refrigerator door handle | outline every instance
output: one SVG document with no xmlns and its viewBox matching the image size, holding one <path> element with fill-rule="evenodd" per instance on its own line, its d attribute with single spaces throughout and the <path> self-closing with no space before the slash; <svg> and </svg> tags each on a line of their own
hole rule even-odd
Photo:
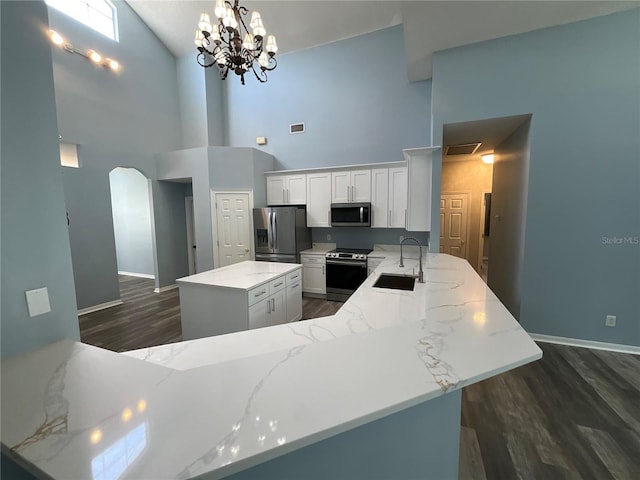
<svg viewBox="0 0 640 480">
<path fill-rule="evenodd" d="M 272 230 L 273 244 L 273 248 L 274 250 L 278 248 L 277 229 L 277 216 L 275 210 L 272 215 Z"/>
<path fill-rule="evenodd" d="M 272 213 L 269 209 L 267 216 L 268 214 L 268 223 L 267 228 L 268 244 L 269 250 L 272 251 L 273 249 L 272 227 Z"/>
</svg>

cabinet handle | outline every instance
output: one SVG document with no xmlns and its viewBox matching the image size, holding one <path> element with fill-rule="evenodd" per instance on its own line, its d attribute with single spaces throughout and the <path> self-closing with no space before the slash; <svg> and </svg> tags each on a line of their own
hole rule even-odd
<svg viewBox="0 0 640 480">
<path fill-rule="evenodd" d="M 325 267 L 323 264 L 322 269 L 322 275 L 325 275 Z"/>
<path fill-rule="evenodd" d="M 298 277 L 297 273 L 296 275 L 291 277 L 292 280 L 298 278 Z"/>
<path fill-rule="evenodd" d="M 290 202 L 290 191 L 291 190 L 287 189 L 287 202 Z"/>
<path fill-rule="evenodd" d="M 275 304 L 275 299 L 271 299 L 272 305 L 272 312 L 275 312 L 276 311 Z"/>
<path fill-rule="evenodd" d="M 283 282 L 281 282 L 279 283 L 274 285 L 274 287 L 277 287 L 283 284 Z"/>
<path fill-rule="evenodd" d="M 404 225 L 406 229 L 407 226 L 407 211 L 405 208 L 405 218 Z"/>
<path fill-rule="evenodd" d="M 271 312 L 271 303 L 268 299 L 267 304 L 267 314 L 270 314 Z"/>
<path fill-rule="evenodd" d="M 387 222 L 389 227 L 393 226 L 391 224 L 392 212 L 393 211 L 389 210 L 388 215 L 388 222 Z"/>
<path fill-rule="evenodd" d="M 256 294 L 254 294 L 254 298 L 256 298 L 266 293 L 266 290 L 264 290 Z"/>
<path fill-rule="evenodd" d="M 294 285 L 290 288 L 293 289 L 297 288 L 301 285 L 298 283 Z"/>
</svg>

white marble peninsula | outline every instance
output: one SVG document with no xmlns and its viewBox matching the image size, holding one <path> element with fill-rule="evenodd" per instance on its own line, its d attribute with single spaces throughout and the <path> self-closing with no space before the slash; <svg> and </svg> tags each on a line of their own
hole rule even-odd
<svg viewBox="0 0 640 480">
<path fill-rule="evenodd" d="M 541 351 L 466 262 L 447 255 L 429 254 L 425 264 L 425 284 L 416 284 L 413 292 L 372 287 L 381 272 L 411 272 L 418 260 L 405 258 L 405 268 L 398 267 L 398 254 L 391 252 L 334 316 L 194 340 L 121 354 L 70 341 L 60 342 L 2 362 L 2 452 L 42 479 L 175 479 L 284 480 L 372 480 L 457 479 L 461 388 L 540 358 Z"/>
<path fill-rule="evenodd" d="M 239 263 L 204 272 L 178 279 L 183 340 L 188 340 L 277 325 L 302 319 L 302 265 L 297 264 L 249 261 Z"/>
</svg>

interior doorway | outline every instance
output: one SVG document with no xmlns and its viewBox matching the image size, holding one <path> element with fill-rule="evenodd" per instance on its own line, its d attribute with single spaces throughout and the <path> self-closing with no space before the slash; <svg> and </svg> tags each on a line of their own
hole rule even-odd
<svg viewBox="0 0 640 480">
<path fill-rule="evenodd" d="M 154 251 L 152 227 L 151 200 L 149 180 L 138 170 L 134 168 L 116 167 L 109 174 L 109 179 L 111 194 L 111 202 L 118 274 L 155 279 L 156 275 L 154 257 Z"/>
<path fill-rule="evenodd" d="M 441 195 L 440 218 L 440 253 L 445 253 L 462 258 L 467 259 L 468 232 L 469 228 L 468 222 L 469 218 L 468 212 L 469 204 L 469 193 L 449 193 L 444 191 Z"/>
<path fill-rule="evenodd" d="M 213 241 L 215 268 L 233 264 L 254 258 L 252 210 L 253 212 L 253 191 L 232 191 L 218 192 L 212 191 L 212 209 Z"/>
</svg>

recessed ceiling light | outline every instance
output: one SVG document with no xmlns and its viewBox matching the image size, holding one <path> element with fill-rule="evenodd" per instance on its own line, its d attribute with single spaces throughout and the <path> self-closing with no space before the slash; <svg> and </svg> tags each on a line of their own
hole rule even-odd
<svg viewBox="0 0 640 480">
<path fill-rule="evenodd" d="M 494 162 L 494 154 L 492 153 L 490 154 L 486 154 L 481 156 L 482 161 L 487 164 L 493 164 Z"/>
</svg>

